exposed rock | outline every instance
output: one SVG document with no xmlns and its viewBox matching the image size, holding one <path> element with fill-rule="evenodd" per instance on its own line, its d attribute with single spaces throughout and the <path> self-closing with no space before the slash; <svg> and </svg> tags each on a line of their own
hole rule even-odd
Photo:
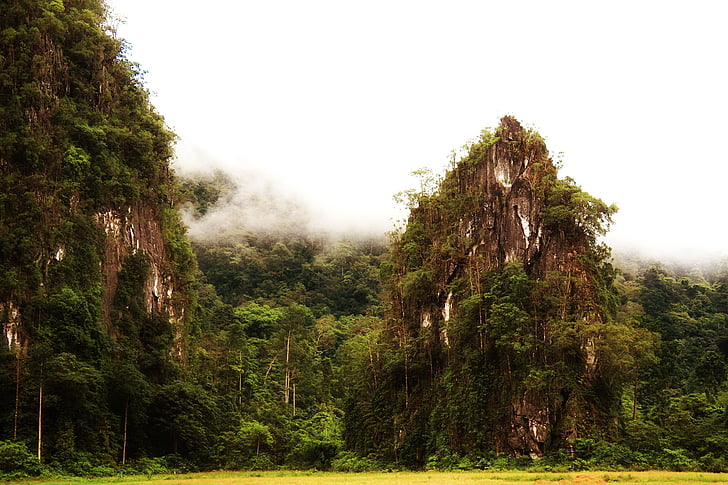
<svg viewBox="0 0 728 485">
<path fill-rule="evenodd" d="M 105 234 L 104 245 L 104 260 L 102 270 L 103 284 L 103 311 L 104 323 L 108 331 L 113 334 L 112 313 L 114 306 L 114 299 L 118 285 L 118 276 L 126 257 L 141 251 L 147 256 L 150 270 L 144 285 L 144 296 L 145 306 L 148 313 L 162 313 L 168 315 L 172 324 L 179 324 L 184 314 L 184 308 L 174 301 L 173 296 L 175 291 L 173 273 L 164 242 L 164 237 L 159 214 L 151 205 L 141 201 L 122 210 L 110 210 L 96 215 L 96 221 Z M 181 328 L 176 325 L 174 354 L 181 355 Z"/>
<path fill-rule="evenodd" d="M 528 364 L 520 363 L 520 369 L 550 369 L 556 357 L 543 350 L 551 343 L 553 322 L 566 321 L 582 326 L 604 322 L 603 310 L 596 298 L 594 264 L 586 261 L 595 240 L 581 222 L 568 219 L 562 223 L 551 222 L 544 214 L 555 202 L 550 199 L 558 173 L 540 136 L 523 128 L 513 117 L 504 117 L 495 133 L 472 147 L 469 155 L 446 176 L 438 194 L 421 198 L 419 206 L 412 209 L 407 230 L 403 236 L 391 316 L 394 335 L 403 346 L 413 332 L 423 354 L 429 356 L 433 376 L 459 359 L 462 350 L 478 345 L 482 354 L 496 360 L 505 383 L 504 388 L 487 398 L 483 412 L 510 417 L 508 423 L 496 424 L 493 435 L 495 449 L 519 455 L 543 456 L 546 444 L 577 436 L 575 429 L 564 424 L 584 410 L 581 402 L 575 401 L 569 387 L 552 387 L 545 393 L 529 387 L 511 366 L 510 356 L 501 354 L 503 345 L 529 346 Z M 492 340 L 488 312 L 480 309 L 479 337 L 457 342 L 450 327 L 461 321 L 462 299 L 485 292 L 481 285 L 486 275 L 501 271 L 510 263 L 522 268 L 530 281 L 538 281 L 543 295 L 531 294 L 532 306 L 519 311 L 528 312 L 530 329 L 525 329 L 524 343 L 515 341 L 510 344 Z M 575 364 L 588 382 L 597 364 L 594 339 L 579 336 L 580 341 L 572 353 L 580 354 Z M 404 327 L 408 322 L 417 322 L 416 326 Z"/>
<path fill-rule="evenodd" d="M 0 302 L 0 320 L 2 324 L 4 344 L 12 351 L 23 347 L 21 340 L 20 329 L 20 313 L 18 308 L 14 305 L 12 301 Z"/>
</svg>

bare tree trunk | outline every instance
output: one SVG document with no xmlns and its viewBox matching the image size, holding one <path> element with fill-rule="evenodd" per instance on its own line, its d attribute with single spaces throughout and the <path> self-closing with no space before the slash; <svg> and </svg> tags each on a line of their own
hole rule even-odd
<svg viewBox="0 0 728 485">
<path fill-rule="evenodd" d="M 409 362 L 407 349 L 407 345 L 405 343 L 404 351 L 404 355 L 405 389 L 405 407 L 408 408 L 409 406 Z"/>
<path fill-rule="evenodd" d="M 238 402 L 239 406 L 242 406 L 242 382 L 243 378 L 242 365 L 242 352 L 239 352 L 239 361 L 240 369 L 239 373 L 238 392 Z"/>
<path fill-rule="evenodd" d="M 561 312 L 561 319 L 564 320 L 566 319 L 566 312 L 572 285 L 571 268 L 569 265 L 567 274 L 566 287 L 565 292 L 563 298 L 563 302 Z"/>
<path fill-rule="evenodd" d="M 291 330 L 289 329 L 286 341 L 285 373 L 284 396 L 284 403 L 287 404 L 290 402 L 290 370 L 289 366 L 290 352 Z"/>
<path fill-rule="evenodd" d="M 293 407 L 292 413 L 294 417 L 296 414 L 296 386 L 295 381 L 292 385 L 293 397 L 292 401 Z"/>
<path fill-rule="evenodd" d="M 277 354 L 270 363 L 268 367 L 264 376 L 264 381 L 268 379 L 267 378 L 278 356 Z"/>
<path fill-rule="evenodd" d="M 43 399 L 43 388 L 42 365 L 41 368 L 41 374 L 39 390 L 39 397 L 38 420 L 38 436 L 37 457 L 40 462 L 42 459 L 42 421 Z"/>
<path fill-rule="evenodd" d="M 290 398 L 290 379 L 289 374 L 287 368 L 285 372 L 284 393 L 284 403 L 288 405 Z"/>
<path fill-rule="evenodd" d="M 479 347 L 482 354 L 485 349 L 485 341 L 483 327 L 484 329 L 483 299 L 480 275 L 480 270 L 477 258 L 474 262 L 475 272 L 475 280 L 473 286 L 473 276 L 472 272 L 469 272 L 471 291 L 474 285 L 478 296 L 479 296 L 478 303 L 478 315 L 479 323 L 478 327 Z"/>
<path fill-rule="evenodd" d="M 124 465 L 126 461 L 127 443 L 128 416 L 129 399 L 127 399 L 125 405 L 124 419 L 123 434 L 123 438 L 122 461 L 122 465 Z"/>
<path fill-rule="evenodd" d="M 17 440 L 17 432 L 18 424 L 19 410 L 20 392 L 19 394 L 20 386 L 20 378 L 21 374 L 20 359 L 16 356 L 16 378 L 15 401 L 15 406 L 13 424 L 13 441 Z"/>
<path fill-rule="evenodd" d="M 371 343 L 369 339 L 367 339 L 367 347 L 369 355 L 370 365 L 370 367 L 372 371 L 373 380 L 375 388 L 378 387 L 377 378 L 377 374 L 375 370 L 373 355 L 371 345 Z"/>
</svg>

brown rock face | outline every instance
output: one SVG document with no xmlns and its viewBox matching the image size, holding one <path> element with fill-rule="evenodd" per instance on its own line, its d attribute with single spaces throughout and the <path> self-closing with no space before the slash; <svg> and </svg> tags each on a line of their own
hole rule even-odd
<svg viewBox="0 0 728 485">
<path fill-rule="evenodd" d="M 159 314 L 167 316 L 175 332 L 174 348 L 169 351 L 178 358 L 183 357 L 182 332 L 185 308 L 176 294 L 175 282 L 178 277 L 165 245 L 164 234 L 159 208 L 145 201 L 138 201 L 129 206 L 97 213 L 94 217 L 102 244 L 100 249 L 104 253 L 98 255 L 99 273 L 85 274 L 84 278 L 90 281 L 100 281 L 102 290 L 101 299 L 102 321 L 108 335 L 117 337 L 113 322 L 113 312 L 121 309 L 114 307 L 119 280 L 119 274 L 129 256 L 143 253 L 150 268 L 142 286 L 144 305 L 147 314 Z M 0 301 L 0 323 L 2 327 L 2 343 L 14 352 L 23 353 L 28 344 L 27 337 L 23 327 L 23 306 L 27 303 L 21 294 L 17 300 Z M 48 274 L 53 266 L 63 261 L 74 241 L 63 241 L 49 249 L 48 254 L 37 258 L 42 269 L 41 274 Z M 46 287 L 46 282 L 40 281 L 40 288 Z"/>
<path fill-rule="evenodd" d="M 120 274 L 126 258 L 139 253 L 144 254 L 149 266 L 149 271 L 143 285 L 143 296 L 145 310 L 149 314 L 162 314 L 168 317 L 175 335 L 173 348 L 169 351 L 178 359 L 183 359 L 182 325 L 185 309 L 175 297 L 175 279 L 173 266 L 165 246 L 164 235 L 159 210 L 144 201 L 140 201 L 122 210 L 110 210 L 96 215 L 96 222 L 104 234 L 104 256 L 101 270 L 103 284 L 102 307 L 104 324 L 109 334 L 115 335 L 112 313 L 121 308 L 115 308 L 115 300 Z"/>
<path fill-rule="evenodd" d="M 598 280 L 594 253 L 597 225 L 609 220 L 610 208 L 582 193 L 571 181 L 558 181 L 556 169 L 541 138 L 507 116 L 493 135 L 487 134 L 445 178 L 438 193 L 424 197 L 413 210 L 397 251 L 390 318 L 393 335 L 402 347 L 415 340 L 417 351 L 430 360 L 430 378 L 436 387 L 439 373 L 454 372 L 460 380 L 483 379 L 482 411 L 494 451 L 542 457 L 546 449 L 578 435 L 573 425 L 578 415 L 590 413 L 569 384 L 559 377 L 557 369 L 580 374 L 587 383 L 597 362 L 591 333 L 572 331 L 567 347 L 555 345 L 565 332 L 604 322 L 603 305 L 596 300 Z M 450 439 L 457 446 L 471 434 L 462 423 L 451 423 Z M 472 375 L 473 362 L 461 363 L 466 352 L 491 374 Z M 407 376 L 407 387 L 414 389 L 416 378 Z M 510 267 L 508 278 L 500 276 Z"/>
<path fill-rule="evenodd" d="M 124 211 L 112 210 L 97 214 L 96 221 L 105 233 L 104 246 L 105 255 L 102 270 L 104 280 L 103 297 L 104 322 L 109 329 L 111 322 L 110 314 L 112 310 L 118 282 L 118 274 L 121 269 L 125 257 L 143 251 L 148 257 L 150 268 L 150 274 L 144 285 L 144 297 L 147 313 L 168 313 L 173 320 L 181 312 L 172 305 L 172 297 L 174 290 L 170 267 L 164 244 L 162 229 L 157 212 L 145 202 L 138 202 Z"/>
</svg>

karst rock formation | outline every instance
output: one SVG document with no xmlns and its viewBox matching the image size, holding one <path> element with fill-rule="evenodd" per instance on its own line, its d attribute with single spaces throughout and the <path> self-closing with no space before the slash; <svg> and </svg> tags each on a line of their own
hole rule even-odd
<svg viewBox="0 0 728 485">
<path fill-rule="evenodd" d="M 400 359 L 381 394 L 390 396 L 392 454 L 422 464 L 428 455 L 444 447 L 462 455 L 491 452 L 536 457 L 556 448 L 570 449 L 574 438 L 608 434 L 613 422 L 610 417 L 617 400 L 602 384 L 613 370 L 604 337 L 612 314 L 610 266 L 604 262 L 609 251 L 598 242 L 615 209 L 581 191 L 570 179 L 560 180 L 542 138 L 511 117 L 504 117 L 494 133 L 484 131 L 482 139 L 470 146 L 468 155 L 448 172 L 435 191 L 419 194 L 404 231 L 395 243 L 389 290 L 387 328 L 393 343 L 393 353 Z"/>
</svg>

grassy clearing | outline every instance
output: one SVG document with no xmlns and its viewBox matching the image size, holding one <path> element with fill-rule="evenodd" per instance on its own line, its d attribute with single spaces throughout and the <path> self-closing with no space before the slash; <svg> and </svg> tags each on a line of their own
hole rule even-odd
<svg viewBox="0 0 728 485">
<path fill-rule="evenodd" d="M 581 484 L 588 485 L 612 483 L 688 485 L 723 483 L 728 483 L 728 474 L 677 472 L 586 472 L 560 473 L 497 472 L 479 471 L 481 472 L 429 472 L 363 473 L 355 474 L 312 472 L 217 472 L 180 475 L 159 475 L 151 477 L 114 477 L 87 479 L 75 478 L 44 480 L 26 480 L 18 482 L 3 482 L 7 484 L 16 483 L 27 485 L 75 485 L 88 484 L 171 485 L 208 485 L 212 484 L 229 485 L 337 485 L 377 485 L 381 484 L 408 485 L 452 485 L 459 484 L 504 485 L 531 483 L 540 485 L 553 484 Z"/>
</svg>

